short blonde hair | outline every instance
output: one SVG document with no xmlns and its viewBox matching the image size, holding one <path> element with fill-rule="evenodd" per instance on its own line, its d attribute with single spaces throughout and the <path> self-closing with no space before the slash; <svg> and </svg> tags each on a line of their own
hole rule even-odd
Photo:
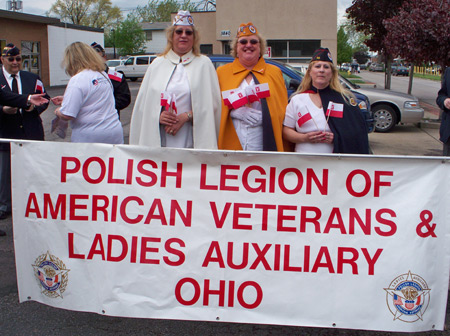
<svg viewBox="0 0 450 336">
<path fill-rule="evenodd" d="M 259 39 L 260 45 L 260 57 L 261 57 L 265 54 L 266 50 L 266 41 L 259 33 L 255 33 L 257 34 L 253 34 Z M 232 42 L 231 49 L 231 55 L 235 58 L 237 58 L 237 48 L 239 37 L 235 37 Z M 243 36 L 244 38 L 248 38 L 250 36 Z"/>
<path fill-rule="evenodd" d="M 344 99 L 349 100 L 349 98 L 355 98 L 354 94 L 348 90 L 340 83 L 338 74 L 339 75 L 338 71 L 336 67 L 333 63 L 329 62 L 331 66 L 332 72 L 332 77 L 329 85 L 331 89 L 340 93 L 344 98 Z M 305 75 L 302 80 L 301 84 L 295 93 L 295 94 L 304 92 L 312 88 L 311 67 L 316 63 L 320 61 L 313 61 L 309 63 L 309 64 Z"/>
<path fill-rule="evenodd" d="M 63 65 L 67 74 L 71 77 L 82 71 L 87 69 L 95 71 L 101 72 L 105 70 L 105 66 L 104 61 L 101 57 L 93 48 L 86 44 L 82 42 L 74 42 L 65 49 L 64 54 Z"/>
<path fill-rule="evenodd" d="M 165 48 L 165 50 L 158 56 L 163 56 L 167 54 L 173 47 L 173 35 L 177 27 L 180 27 L 176 25 L 172 25 L 168 27 L 167 27 L 165 31 L 166 31 L 167 44 Z M 191 28 L 193 29 L 193 36 L 194 38 L 192 51 L 195 56 L 199 56 L 200 54 L 200 35 L 198 30 L 192 24 Z"/>
</svg>

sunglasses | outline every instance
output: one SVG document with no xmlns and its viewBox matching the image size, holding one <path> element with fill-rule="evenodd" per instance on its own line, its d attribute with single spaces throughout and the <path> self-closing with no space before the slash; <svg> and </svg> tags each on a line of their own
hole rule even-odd
<svg viewBox="0 0 450 336">
<path fill-rule="evenodd" d="M 178 29 L 174 31 L 176 32 L 175 33 L 178 35 L 182 35 L 183 33 L 183 32 L 188 36 L 189 36 L 193 35 L 193 31 L 192 30 L 188 30 Z"/>
<path fill-rule="evenodd" d="M 15 59 L 18 63 L 19 62 L 23 59 L 19 56 L 17 57 L 9 57 L 7 58 L 9 62 L 13 62 Z"/>
<path fill-rule="evenodd" d="M 251 43 L 249 44 L 255 45 L 259 43 L 259 41 L 255 39 L 248 40 L 246 39 L 242 39 L 238 41 L 241 45 L 245 45 L 249 42 Z"/>
</svg>

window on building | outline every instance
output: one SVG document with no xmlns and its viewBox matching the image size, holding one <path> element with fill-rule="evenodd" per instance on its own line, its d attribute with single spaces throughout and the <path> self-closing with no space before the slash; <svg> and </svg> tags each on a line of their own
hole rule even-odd
<svg viewBox="0 0 450 336">
<path fill-rule="evenodd" d="M 200 47 L 200 51 L 202 54 L 206 54 L 206 55 L 214 53 L 213 52 L 213 45 L 211 44 L 201 44 Z"/>
<path fill-rule="evenodd" d="M 146 36 L 146 40 L 149 41 L 153 40 L 152 39 L 152 31 L 145 31 Z"/>
<path fill-rule="evenodd" d="M 230 43 L 232 42 L 228 41 L 222 41 L 222 53 L 228 55 L 231 53 L 231 48 Z"/>
<path fill-rule="evenodd" d="M 267 45 L 271 47 L 272 57 L 273 59 L 277 59 L 282 61 L 299 62 L 304 62 L 312 57 L 313 52 L 320 47 L 321 41 L 319 40 L 268 40 Z"/>
<path fill-rule="evenodd" d="M 40 70 L 40 42 L 26 41 L 21 42 L 22 66 L 22 70 L 31 72 L 36 74 L 40 76 L 41 75 Z"/>
</svg>

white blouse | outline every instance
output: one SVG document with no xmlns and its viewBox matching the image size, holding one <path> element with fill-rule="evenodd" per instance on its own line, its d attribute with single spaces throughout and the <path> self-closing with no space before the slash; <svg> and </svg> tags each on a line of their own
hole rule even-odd
<svg viewBox="0 0 450 336">
<path fill-rule="evenodd" d="M 322 108 L 317 107 L 311 99 L 309 93 L 301 93 L 303 94 L 298 94 L 292 97 L 286 109 L 285 118 L 283 124 L 288 127 L 294 129 L 300 133 L 305 133 L 319 131 L 331 132 L 326 120 L 324 112 Z M 295 151 L 302 153 L 333 153 L 333 144 L 323 143 L 307 143 L 297 143 L 295 146 Z M 309 112 L 312 118 L 299 126 L 298 121 L 301 116 Z"/>
</svg>

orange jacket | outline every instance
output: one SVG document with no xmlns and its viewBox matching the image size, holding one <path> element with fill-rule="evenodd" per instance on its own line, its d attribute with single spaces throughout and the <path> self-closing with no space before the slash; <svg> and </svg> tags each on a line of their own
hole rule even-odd
<svg viewBox="0 0 450 336">
<path fill-rule="evenodd" d="M 281 70 L 277 67 L 266 63 L 262 57 L 255 66 L 252 71 L 260 84 L 265 83 L 269 83 L 270 97 L 266 98 L 271 118 L 273 130 L 278 151 L 284 151 L 282 135 L 282 130 L 286 107 L 288 103 L 288 99 L 287 92 Z M 221 91 L 231 90 L 237 88 L 251 71 L 242 66 L 237 57 L 233 62 L 222 66 L 217 69 L 218 78 Z M 222 98 L 222 110 L 219 134 L 218 145 L 218 149 L 237 150 L 243 150 L 229 114 L 229 109 L 224 103 Z"/>
</svg>

